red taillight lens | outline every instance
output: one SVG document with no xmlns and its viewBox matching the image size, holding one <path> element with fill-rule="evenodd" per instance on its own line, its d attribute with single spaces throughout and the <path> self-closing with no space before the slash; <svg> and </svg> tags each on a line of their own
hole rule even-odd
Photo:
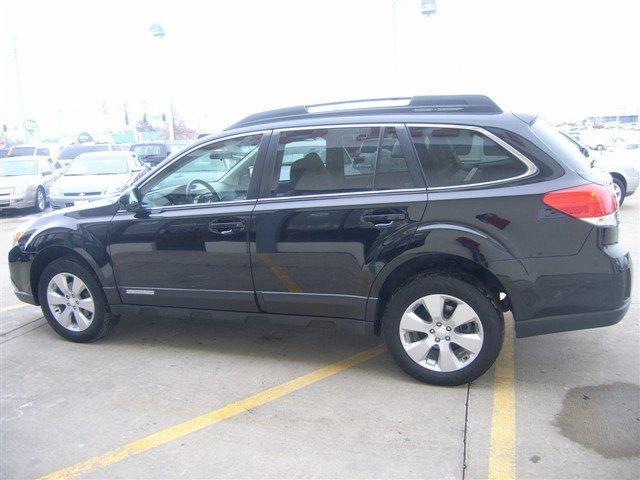
<svg viewBox="0 0 640 480">
<path fill-rule="evenodd" d="M 572 217 L 589 221 L 592 223 L 604 225 L 610 223 L 607 218 L 602 218 L 614 214 L 618 209 L 618 203 L 613 190 L 601 185 L 595 184 L 589 184 L 546 193 L 542 199 L 543 203 L 554 209 L 564 213 Z"/>
</svg>

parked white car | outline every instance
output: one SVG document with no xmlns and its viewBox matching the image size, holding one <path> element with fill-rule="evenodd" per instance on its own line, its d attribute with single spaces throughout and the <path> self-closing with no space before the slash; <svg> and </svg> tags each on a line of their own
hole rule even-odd
<svg viewBox="0 0 640 480">
<path fill-rule="evenodd" d="M 632 195 L 636 190 L 640 182 L 640 158 L 632 158 L 633 154 L 623 154 L 621 149 L 611 152 L 604 152 L 590 153 L 588 149 L 568 135 L 563 133 L 585 156 L 590 158 L 592 167 L 607 172 L 611 175 L 614 189 L 620 206 L 626 197 Z"/>
<path fill-rule="evenodd" d="M 103 152 L 84 153 L 75 158 L 63 174 L 51 187 L 50 198 L 51 207 L 55 209 L 68 207 L 117 195 L 143 173 L 145 169 L 134 153 L 122 151 L 107 151 Z"/>
<path fill-rule="evenodd" d="M 0 208 L 13 208 L 18 209 L 33 208 L 37 211 L 43 211 L 46 207 L 51 185 L 61 174 L 62 169 L 58 163 L 52 159 L 34 156 L 20 156 L 0 159 Z"/>
<path fill-rule="evenodd" d="M 608 152 L 601 155 L 594 155 L 592 164 L 595 168 L 599 168 L 610 173 L 613 179 L 614 188 L 620 205 L 624 202 L 625 197 L 632 195 L 638 187 L 640 182 L 640 162 L 625 156 L 618 152 Z"/>
</svg>

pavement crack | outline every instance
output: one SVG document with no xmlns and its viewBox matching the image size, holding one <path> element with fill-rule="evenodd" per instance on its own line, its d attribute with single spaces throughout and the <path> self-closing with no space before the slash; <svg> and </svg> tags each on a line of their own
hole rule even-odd
<svg viewBox="0 0 640 480">
<path fill-rule="evenodd" d="M 462 480 L 465 480 L 466 470 L 467 466 L 466 462 L 467 458 L 467 441 L 468 419 L 469 407 L 470 395 L 470 391 L 471 383 L 468 383 L 467 386 L 466 398 L 465 407 L 464 424 L 463 437 L 463 447 L 462 470 Z"/>
<path fill-rule="evenodd" d="M 44 318 L 44 316 L 41 316 L 31 321 L 25 323 L 17 327 L 7 331 L 0 334 L 0 338 L 5 336 L 17 330 L 23 329 L 25 327 L 40 320 Z"/>
</svg>

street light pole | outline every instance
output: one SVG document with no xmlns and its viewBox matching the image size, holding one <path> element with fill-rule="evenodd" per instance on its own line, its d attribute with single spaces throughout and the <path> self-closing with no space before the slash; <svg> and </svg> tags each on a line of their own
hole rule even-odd
<svg viewBox="0 0 640 480">
<path fill-rule="evenodd" d="M 16 41 L 15 37 L 12 37 L 13 47 L 13 53 L 15 64 L 15 69 L 17 88 L 18 98 L 20 113 L 21 126 L 23 130 L 25 137 L 25 141 L 29 141 L 29 134 L 27 130 L 26 123 L 26 117 L 25 115 L 22 88 L 20 73 L 18 55 Z"/>
<path fill-rule="evenodd" d="M 167 81 L 168 112 L 167 117 L 168 132 L 169 140 L 175 140 L 174 123 L 174 113 L 172 97 L 171 93 L 171 89 L 169 85 L 170 81 Z M 161 24 L 157 23 L 150 26 L 150 30 L 153 36 L 162 40 L 163 40 L 165 36 L 165 32 Z"/>
</svg>

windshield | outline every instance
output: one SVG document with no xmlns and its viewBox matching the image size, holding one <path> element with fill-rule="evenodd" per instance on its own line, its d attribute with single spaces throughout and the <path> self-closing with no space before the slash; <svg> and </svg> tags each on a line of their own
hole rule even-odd
<svg viewBox="0 0 640 480">
<path fill-rule="evenodd" d="M 36 175 L 38 172 L 37 160 L 2 160 L 0 163 L 0 176 L 23 176 Z"/>
<path fill-rule="evenodd" d="M 108 145 L 71 145 L 63 148 L 59 156 L 59 159 L 66 160 L 75 159 L 79 155 L 83 153 L 95 152 L 102 151 L 108 151 L 109 148 Z"/>
<path fill-rule="evenodd" d="M 35 153 L 35 147 L 13 147 L 10 152 L 10 157 L 27 156 L 36 154 Z"/>
<path fill-rule="evenodd" d="M 162 145 L 135 145 L 131 147 L 131 151 L 135 153 L 140 156 L 163 155 L 163 150 L 164 150 Z"/>
<path fill-rule="evenodd" d="M 129 172 L 128 166 L 126 158 L 93 158 L 89 157 L 85 158 L 76 158 L 66 171 L 64 176 L 93 175 L 102 175 L 125 174 Z"/>
<path fill-rule="evenodd" d="M 239 161 L 232 167 L 220 178 L 219 182 L 227 183 L 237 176 L 246 173 L 246 169 L 252 169 L 256 159 L 259 146 L 255 146 L 246 154 L 244 158 Z"/>
<path fill-rule="evenodd" d="M 532 130 L 554 153 L 565 164 L 578 173 L 588 173 L 592 170 L 590 160 L 581 153 L 580 146 L 575 140 L 569 138 L 544 121 L 539 119 L 532 125 Z"/>
</svg>

